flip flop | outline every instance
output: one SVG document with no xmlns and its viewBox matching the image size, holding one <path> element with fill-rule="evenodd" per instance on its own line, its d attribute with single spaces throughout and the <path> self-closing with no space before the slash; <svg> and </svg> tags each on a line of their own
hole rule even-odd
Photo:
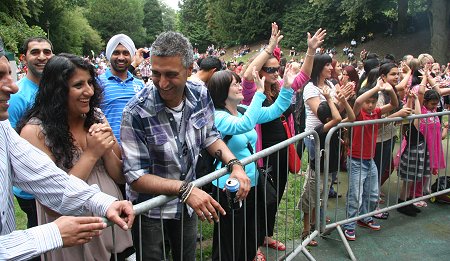
<svg viewBox="0 0 450 261">
<path fill-rule="evenodd" d="M 264 254 L 258 249 L 258 250 L 254 259 L 252 260 L 255 261 L 266 261 L 266 258 Z"/>
<path fill-rule="evenodd" d="M 279 251 L 283 251 L 287 249 L 286 248 L 285 245 L 281 242 L 277 240 L 272 241 L 270 244 L 266 242 L 265 241 L 263 245 L 268 247 Z"/>
</svg>

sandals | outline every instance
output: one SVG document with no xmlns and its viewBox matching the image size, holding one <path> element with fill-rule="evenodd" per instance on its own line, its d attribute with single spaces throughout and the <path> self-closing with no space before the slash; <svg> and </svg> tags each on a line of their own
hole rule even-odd
<svg viewBox="0 0 450 261">
<path fill-rule="evenodd" d="M 388 219 L 389 215 L 389 212 L 382 212 L 377 214 L 376 214 L 372 217 L 379 219 Z"/>
<path fill-rule="evenodd" d="M 281 242 L 277 240 L 273 240 L 275 241 L 272 241 L 272 243 L 267 243 L 267 241 L 264 241 L 263 247 L 264 246 L 266 246 L 273 249 L 280 251 L 282 251 L 286 250 L 286 249 L 285 245 Z"/>
<path fill-rule="evenodd" d="M 261 250 L 258 249 L 258 250 L 254 259 L 252 260 L 255 261 L 266 261 L 266 257 L 265 256 L 261 251 Z"/>
<path fill-rule="evenodd" d="M 419 202 L 414 202 L 413 205 L 417 207 L 427 207 L 427 203 L 424 201 L 417 201 Z"/>
<path fill-rule="evenodd" d="M 304 240 L 307 239 L 310 235 L 309 231 L 306 231 L 302 233 L 302 241 L 306 241 Z M 308 246 L 309 246 L 313 247 L 318 246 L 318 242 L 316 240 L 312 239 L 308 244 Z"/>
</svg>

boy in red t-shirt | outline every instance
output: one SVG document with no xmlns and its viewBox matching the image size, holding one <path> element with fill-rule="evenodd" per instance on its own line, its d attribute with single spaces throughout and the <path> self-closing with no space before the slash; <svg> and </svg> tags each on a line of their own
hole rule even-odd
<svg viewBox="0 0 450 261">
<path fill-rule="evenodd" d="M 375 154 L 376 144 L 376 140 L 378 129 L 378 124 L 361 125 L 353 127 L 353 132 L 351 146 L 348 154 L 347 167 L 349 174 L 349 186 L 347 196 L 347 218 L 351 218 L 371 212 L 375 209 L 378 198 L 378 181 L 377 168 L 373 159 Z M 353 110 L 356 116 L 356 121 L 364 121 L 380 119 L 382 115 L 392 110 L 398 106 L 398 101 L 397 96 L 392 86 L 381 78 L 379 78 L 374 88 L 364 88 L 359 91 L 359 95 L 355 102 Z M 367 217 L 356 222 L 352 222 L 343 225 L 346 238 L 351 241 L 356 240 L 355 231 L 356 223 L 360 226 L 379 231 L 381 227 L 373 221 L 372 217 Z M 384 91 L 390 94 L 390 103 L 377 108 L 376 105 L 379 91 Z"/>
</svg>

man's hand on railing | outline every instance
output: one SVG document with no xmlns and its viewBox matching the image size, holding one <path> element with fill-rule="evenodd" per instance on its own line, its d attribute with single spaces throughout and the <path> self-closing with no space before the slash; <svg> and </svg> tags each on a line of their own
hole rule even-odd
<svg viewBox="0 0 450 261">
<path fill-rule="evenodd" d="M 223 215 L 227 215 L 225 211 L 217 201 L 212 198 L 209 194 L 202 190 L 196 187 L 194 187 L 191 193 L 187 199 L 186 204 L 193 208 L 193 209 L 202 221 L 209 220 L 207 221 L 211 223 L 215 221 L 215 222 L 219 222 L 219 218 L 217 214 L 216 210 L 220 212 L 222 216 Z"/>
<path fill-rule="evenodd" d="M 134 221 L 135 216 L 132 203 L 130 201 L 124 200 L 120 200 L 122 201 L 116 201 L 111 204 L 106 213 L 106 217 L 111 221 L 116 224 L 121 228 L 124 230 L 128 230 L 132 225 Z"/>
</svg>

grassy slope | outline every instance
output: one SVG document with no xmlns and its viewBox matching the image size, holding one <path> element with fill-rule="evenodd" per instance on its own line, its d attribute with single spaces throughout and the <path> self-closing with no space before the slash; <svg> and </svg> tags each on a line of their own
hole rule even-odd
<svg viewBox="0 0 450 261">
<path fill-rule="evenodd" d="M 355 51 L 355 55 L 359 58 L 359 53 L 362 49 L 366 49 L 368 51 L 377 53 L 381 57 L 387 54 L 394 54 L 397 60 L 401 59 L 406 54 L 411 54 L 416 57 L 421 53 L 429 53 L 430 51 L 429 41 L 431 32 L 424 30 L 411 34 L 394 35 L 391 37 L 385 37 L 381 34 L 374 35 L 374 40 L 367 42 L 363 44 L 359 44 Z M 247 61 L 252 55 L 256 54 L 255 50 L 259 50 L 261 42 L 249 45 L 252 51 L 251 53 L 243 57 L 237 58 L 238 61 Z M 350 38 L 348 43 L 337 44 L 336 49 L 338 52 L 338 60 L 344 60 L 342 56 L 342 50 L 345 45 L 349 46 Z M 226 61 L 232 60 L 233 50 L 239 47 L 230 47 L 222 58 Z M 289 49 L 282 48 L 283 54 L 288 55 L 289 53 Z M 302 51 L 301 55 L 303 56 L 304 50 L 300 50 Z M 325 41 L 325 47 L 326 45 L 326 39 Z"/>
</svg>

